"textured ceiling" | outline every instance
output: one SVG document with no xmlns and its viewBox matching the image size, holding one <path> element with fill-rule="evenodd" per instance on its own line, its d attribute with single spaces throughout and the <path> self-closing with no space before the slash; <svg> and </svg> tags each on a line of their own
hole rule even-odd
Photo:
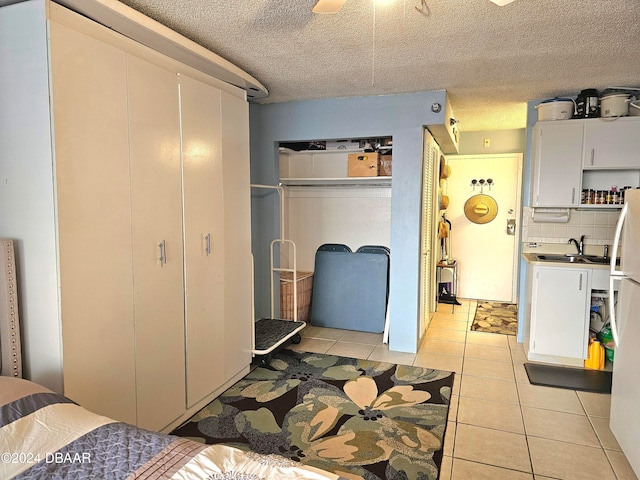
<svg viewBox="0 0 640 480">
<path fill-rule="evenodd" d="M 525 127 L 527 100 L 577 94 L 582 89 L 640 85 L 640 0 L 516 0 L 510 5 L 499 7 L 487 0 L 386 0 L 387 5 L 367 0 L 347 0 L 340 13 L 328 15 L 311 14 L 314 0 L 119 0 L 204 46 L 242 68 L 266 86 L 271 94 L 258 102 L 269 103 L 308 99 L 387 94 L 446 89 L 461 131 L 498 130 Z"/>
</svg>

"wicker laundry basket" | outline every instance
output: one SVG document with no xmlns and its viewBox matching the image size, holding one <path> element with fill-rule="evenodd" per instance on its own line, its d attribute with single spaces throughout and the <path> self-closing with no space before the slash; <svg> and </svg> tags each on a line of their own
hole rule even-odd
<svg viewBox="0 0 640 480">
<path fill-rule="evenodd" d="M 313 272 L 307 272 L 297 271 L 297 297 L 298 321 L 308 322 L 310 318 L 310 309 L 312 294 Z M 294 307 L 294 295 L 293 272 L 282 272 L 280 275 L 280 314 L 282 319 L 293 319 Z"/>
</svg>

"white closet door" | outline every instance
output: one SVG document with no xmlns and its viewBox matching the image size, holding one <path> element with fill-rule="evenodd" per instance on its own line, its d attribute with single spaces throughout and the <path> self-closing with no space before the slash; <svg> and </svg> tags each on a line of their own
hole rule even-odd
<svg viewBox="0 0 640 480">
<path fill-rule="evenodd" d="M 182 222 L 182 196 L 178 83 L 177 75 L 136 57 L 127 56 L 128 72 L 129 124 L 130 135 L 133 251 L 135 306 L 135 332 L 137 395 L 137 425 L 152 430 L 161 429 L 183 413 L 185 405 L 183 263 Z"/>
<path fill-rule="evenodd" d="M 222 96 L 222 149 L 224 176 L 225 253 L 225 314 L 226 378 L 231 378 L 249 365 L 251 360 L 253 317 L 252 304 L 252 274 L 250 200 L 249 125 L 248 102 L 223 91 Z"/>
<path fill-rule="evenodd" d="M 64 393 L 87 409 L 125 422 L 135 422 L 135 393 L 133 304 L 127 112 L 126 63 L 124 52 L 51 21 L 50 25 L 52 95 L 55 138 L 55 154 L 63 345 Z"/>
<path fill-rule="evenodd" d="M 225 351 L 235 347 L 225 343 L 225 327 L 224 268 L 225 248 L 221 149 L 220 90 L 185 76 L 180 75 L 184 201 L 185 282 L 186 316 L 187 407 L 192 406 L 225 382 Z"/>
</svg>

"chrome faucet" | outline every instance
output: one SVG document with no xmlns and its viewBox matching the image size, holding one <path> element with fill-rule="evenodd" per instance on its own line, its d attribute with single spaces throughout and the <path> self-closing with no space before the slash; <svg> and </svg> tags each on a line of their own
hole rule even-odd
<svg viewBox="0 0 640 480">
<path fill-rule="evenodd" d="M 568 242 L 569 244 L 573 244 L 576 246 L 578 255 L 582 256 L 584 253 L 584 243 L 585 235 L 581 235 L 579 242 L 575 239 L 574 238 L 570 238 Z"/>
</svg>

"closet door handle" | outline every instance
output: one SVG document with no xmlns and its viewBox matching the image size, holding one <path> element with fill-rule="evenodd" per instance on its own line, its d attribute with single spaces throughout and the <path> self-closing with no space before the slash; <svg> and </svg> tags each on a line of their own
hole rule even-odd
<svg viewBox="0 0 640 480">
<path fill-rule="evenodd" d="M 166 253 L 166 244 L 165 240 L 162 240 L 158 246 L 159 246 L 160 252 L 160 256 L 159 258 L 161 267 L 162 267 L 166 264 L 167 260 Z"/>
<path fill-rule="evenodd" d="M 205 237 L 205 238 L 206 245 L 205 250 L 208 257 L 211 253 L 211 235 L 209 232 Z"/>
</svg>

